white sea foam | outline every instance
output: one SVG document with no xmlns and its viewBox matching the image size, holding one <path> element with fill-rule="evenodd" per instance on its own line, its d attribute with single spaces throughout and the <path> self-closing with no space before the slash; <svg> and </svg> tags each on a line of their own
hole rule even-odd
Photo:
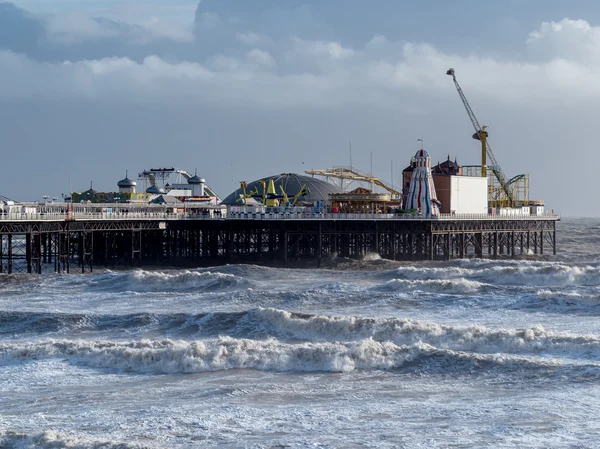
<svg viewBox="0 0 600 449">
<path fill-rule="evenodd" d="M 600 336 L 550 332 L 539 326 L 522 329 L 493 329 L 483 326 L 452 326 L 409 319 L 396 318 L 337 317 L 322 315 L 302 315 L 275 309 L 257 309 L 247 313 L 248 319 L 255 323 L 255 326 L 263 328 L 268 327 L 273 334 L 293 338 L 321 341 L 321 340 L 352 341 L 372 338 L 377 341 L 392 342 L 397 345 L 408 345 L 423 342 L 437 347 L 463 351 L 475 351 L 481 353 L 536 353 L 545 351 L 554 352 L 596 352 L 600 357 Z"/>
<path fill-rule="evenodd" d="M 149 448 L 149 446 L 105 440 L 101 441 L 81 436 L 68 435 L 53 431 L 48 431 L 36 434 L 28 434 L 20 432 L 4 431 L 0 430 L 0 447 L 8 449 L 140 449 Z"/>
<path fill-rule="evenodd" d="M 494 364 L 534 364 L 530 359 L 508 354 L 482 354 L 446 349 L 440 349 L 421 341 L 407 345 L 398 345 L 390 341 L 382 342 L 370 338 L 349 342 L 283 343 L 275 339 L 263 340 L 236 339 L 229 337 L 223 337 L 214 340 L 186 341 L 163 340 L 159 341 L 145 340 L 132 342 L 51 340 L 43 342 L 0 345 L 0 359 L 5 363 L 23 360 L 58 357 L 89 366 L 113 369 L 129 372 L 170 374 L 203 372 L 236 369 L 250 369 L 283 372 L 287 371 L 308 372 L 320 371 L 329 372 L 349 372 L 355 370 L 383 370 L 398 369 L 406 365 L 437 358 L 446 363 L 486 362 Z M 521 340 L 536 340 L 535 330 L 526 330 Z M 472 329 L 471 336 L 464 334 L 464 338 L 477 340 L 477 329 Z"/>
<path fill-rule="evenodd" d="M 373 339 L 380 342 L 391 342 L 397 345 L 409 345 L 421 342 L 440 348 L 483 353 L 577 353 L 600 358 L 600 336 L 596 334 L 563 333 L 550 331 L 541 326 L 532 326 L 520 329 L 494 328 L 478 325 L 451 325 L 434 322 L 395 317 L 333 316 L 317 314 L 300 314 L 274 308 L 259 308 L 244 312 L 196 314 L 141 314 L 118 316 L 13 313 L 6 316 L 7 324 L 13 319 L 17 322 L 14 326 L 6 325 L 9 335 L 38 333 L 43 334 L 52 333 L 81 332 L 80 337 L 86 335 L 90 338 L 103 338 L 108 334 L 111 338 L 132 336 L 158 338 L 212 338 L 223 335 L 239 338 L 275 338 L 285 341 L 303 340 L 316 343 L 325 342 L 355 342 L 366 339 Z M 552 291 L 540 291 L 539 297 L 553 298 Z M 5 351 L 10 347 L 0 345 L 0 360 Z"/>
<path fill-rule="evenodd" d="M 44 342 L 0 346 L 0 359 L 6 363 L 10 361 L 61 357 L 73 362 L 95 367 L 120 370 L 130 372 L 167 374 L 190 373 L 236 369 L 253 369 L 265 371 L 330 372 L 349 372 L 355 370 L 387 370 L 400 368 L 406 364 L 437 356 L 449 360 L 464 362 L 471 360 L 486 361 L 493 363 L 504 363 L 511 358 L 518 362 L 516 357 L 504 354 L 476 354 L 437 348 L 425 343 L 420 342 L 409 345 L 397 345 L 391 342 L 380 342 L 369 338 L 353 342 L 328 342 L 289 344 L 272 339 L 263 341 L 223 337 L 218 339 L 189 342 L 168 340 L 155 341 L 147 340 L 132 342 L 94 341 L 64 341 L 52 340 Z"/>
<path fill-rule="evenodd" d="M 600 267 L 593 265 L 567 265 L 563 263 L 555 262 L 523 261 L 469 261 L 464 263 L 445 267 L 417 266 L 403 266 L 389 272 L 394 279 L 415 280 L 424 280 L 433 279 L 438 280 L 462 278 L 497 285 L 551 286 L 588 285 L 600 286 Z"/>
<path fill-rule="evenodd" d="M 583 298 L 583 296 L 580 292 L 574 291 L 559 291 L 547 289 L 541 289 L 536 292 L 536 294 L 538 297 L 546 299 L 559 298 Z"/>
<path fill-rule="evenodd" d="M 127 279 L 128 287 L 134 290 L 149 291 L 164 289 L 177 291 L 194 290 L 225 289 L 232 287 L 241 287 L 248 288 L 249 282 L 243 278 L 230 274 L 217 272 L 188 270 L 166 271 L 154 271 L 138 270 L 126 275 Z"/>
<path fill-rule="evenodd" d="M 394 279 L 387 281 L 384 285 L 379 285 L 376 289 L 387 291 L 401 292 L 403 291 L 420 290 L 439 293 L 458 293 L 460 294 L 476 292 L 486 285 L 477 281 L 459 277 L 452 279 L 422 279 L 416 280 Z"/>
</svg>

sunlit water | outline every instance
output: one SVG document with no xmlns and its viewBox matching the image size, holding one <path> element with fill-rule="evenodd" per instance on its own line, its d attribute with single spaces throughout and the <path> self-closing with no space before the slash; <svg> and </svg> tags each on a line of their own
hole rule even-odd
<svg viewBox="0 0 600 449">
<path fill-rule="evenodd" d="M 370 257 L 363 261 L 331 260 L 325 270 L 292 270 L 236 265 L 205 269 L 119 272 L 105 271 L 86 275 L 0 276 L 0 448 L 94 448 L 283 447 L 359 448 L 502 447 L 598 447 L 600 435 L 600 220 L 570 219 L 558 224 L 559 256 L 518 260 L 463 260 L 435 263 L 397 263 Z"/>
</svg>

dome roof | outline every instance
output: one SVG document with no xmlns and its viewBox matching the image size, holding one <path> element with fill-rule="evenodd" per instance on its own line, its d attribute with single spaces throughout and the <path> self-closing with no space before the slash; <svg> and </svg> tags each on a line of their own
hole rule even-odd
<svg viewBox="0 0 600 449">
<path fill-rule="evenodd" d="M 199 184 L 203 182 L 203 180 L 196 175 L 195 175 L 187 180 L 188 184 Z"/>
<path fill-rule="evenodd" d="M 123 179 L 118 182 L 118 187 L 124 188 L 129 187 L 133 187 L 137 185 L 137 183 L 126 176 L 127 177 Z"/>
<path fill-rule="evenodd" d="M 164 194 L 165 192 L 165 190 L 158 187 L 154 185 L 150 185 L 146 190 L 146 193 L 153 194 Z"/>
<path fill-rule="evenodd" d="M 318 201 L 329 202 L 329 193 L 341 193 L 344 191 L 334 184 L 313 177 L 289 173 L 276 175 L 256 180 L 247 184 L 246 189 L 247 196 L 253 191 L 257 191 L 262 195 L 263 189 L 261 181 L 265 182 L 267 185 L 272 178 L 278 195 L 281 191 L 281 185 L 290 199 L 294 197 L 305 185 L 308 190 L 308 194 L 300 197 L 300 201 L 314 202 Z M 221 204 L 230 205 L 241 205 L 240 199 L 242 194 L 242 189 L 239 188 L 224 199 Z"/>
<path fill-rule="evenodd" d="M 415 155 L 415 158 L 428 158 L 429 156 L 428 152 L 426 150 L 422 149 L 420 151 L 419 149 Z"/>
</svg>

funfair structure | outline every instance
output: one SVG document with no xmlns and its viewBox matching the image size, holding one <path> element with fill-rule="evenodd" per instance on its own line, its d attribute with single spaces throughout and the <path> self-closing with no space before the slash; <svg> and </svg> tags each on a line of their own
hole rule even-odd
<svg viewBox="0 0 600 449">
<path fill-rule="evenodd" d="M 437 199 L 431 171 L 431 160 L 427 151 L 423 149 L 416 152 L 414 159 L 414 167 L 410 184 L 408 197 L 405 209 L 411 210 L 412 209 L 420 211 L 423 216 L 434 216 L 439 214 L 439 202 Z"/>
</svg>

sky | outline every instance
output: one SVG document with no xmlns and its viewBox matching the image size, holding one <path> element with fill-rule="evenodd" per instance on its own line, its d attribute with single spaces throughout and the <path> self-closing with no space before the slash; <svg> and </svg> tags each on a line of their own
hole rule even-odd
<svg viewBox="0 0 600 449">
<path fill-rule="evenodd" d="M 245 181 L 275 174 L 350 164 L 350 141 L 353 167 L 369 172 L 372 154 L 374 175 L 398 184 L 402 171 L 423 141 L 435 164 L 450 157 L 465 165 L 480 163 L 478 142 L 472 139 L 473 128 L 446 69 L 452 67 L 481 124 L 488 125 L 490 146 L 507 177 L 529 173 L 531 199 L 544 199 L 548 208 L 567 216 L 600 216 L 599 200 L 595 190 L 600 157 L 594 139 L 600 112 L 600 2 L 589 0 L 499 0 L 491 3 L 478 0 L 326 0 L 17 0 L 0 3 L 0 159 L 3 170 L 0 194 L 20 201 L 88 189 L 91 181 L 97 191 L 115 191 L 117 180 L 149 168 L 176 167 L 200 174 L 223 198 Z"/>
</svg>

